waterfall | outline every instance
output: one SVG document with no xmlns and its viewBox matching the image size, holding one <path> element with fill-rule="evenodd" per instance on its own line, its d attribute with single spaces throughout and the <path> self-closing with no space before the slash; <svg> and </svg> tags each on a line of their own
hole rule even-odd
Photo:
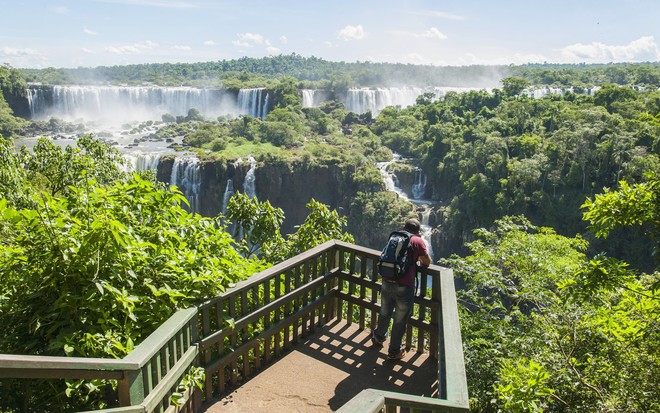
<svg viewBox="0 0 660 413">
<path fill-rule="evenodd" d="M 125 172 L 139 172 L 143 171 L 150 170 L 156 171 L 158 167 L 160 160 L 160 154 L 156 153 L 134 152 L 129 153 L 124 153 L 123 156 L 127 163 L 124 169 Z"/>
<path fill-rule="evenodd" d="M 230 199 L 235 193 L 235 191 L 233 185 L 233 181 L 230 177 L 227 181 L 227 183 L 226 188 L 223 196 L 222 209 L 222 213 L 225 214 L 226 212 L 227 206 Z"/>
<path fill-rule="evenodd" d="M 425 93 L 433 93 L 437 99 L 443 98 L 448 91 L 460 93 L 479 89 L 475 88 L 455 87 L 430 87 L 426 88 L 412 87 L 391 87 L 387 88 L 353 88 L 348 90 L 345 104 L 347 110 L 360 114 L 371 111 L 374 117 L 384 108 L 390 106 L 398 106 L 404 108 L 415 104 L 418 97 Z"/>
<path fill-rule="evenodd" d="M 580 89 L 576 89 L 572 86 L 567 88 L 560 88 L 545 86 L 531 89 L 529 88 L 522 91 L 521 94 L 538 99 L 554 94 L 563 96 L 566 92 L 570 92 L 578 94 L 582 94 L 592 96 L 601 87 L 597 86 L 592 88 Z"/>
<path fill-rule="evenodd" d="M 415 168 L 415 182 L 412 187 L 412 191 L 413 199 L 420 200 L 424 197 L 426 190 L 427 177 L 420 168 Z"/>
<path fill-rule="evenodd" d="M 303 89 L 301 90 L 302 96 L 302 107 L 314 107 L 315 105 L 314 98 L 316 90 L 312 89 Z"/>
<path fill-rule="evenodd" d="M 269 110 L 269 103 L 270 97 L 268 93 L 265 93 L 265 88 L 253 88 L 249 89 L 240 89 L 238 94 L 237 105 L 239 114 L 245 114 L 257 118 L 264 119 Z"/>
<path fill-rule="evenodd" d="M 30 111 L 31 119 L 37 119 L 41 113 L 45 112 L 46 108 L 48 107 L 48 103 L 46 99 L 45 95 L 42 90 L 38 89 L 31 89 L 26 89 L 26 94 Z"/>
<path fill-rule="evenodd" d="M 396 161 L 400 160 L 400 156 L 398 154 L 394 154 L 393 159 L 387 162 L 380 162 L 376 163 L 376 166 L 379 170 L 382 178 L 386 186 L 386 190 L 396 192 L 400 196 L 406 200 L 410 200 L 408 196 L 399 186 L 399 182 L 397 177 L 394 173 L 388 170 L 390 165 Z"/>
<path fill-rule="evenodd" d="M 244 186 L 244 193 L 250 198 L 254 198 L 256 195 L 256 186 L 255 182 L 256 180 L 255 173 L 257 161 L 251 155 L 248 160 L 250 165 L 250 167 L 245 177 Z"/>
<path fill-rule="evenodd" d="M 187 87 L 125 86 L 53 86 L 52 88 L 30 87 L 26 90 L 32 119 L 47 119 L 54 116 L 68 120 L 74 120 L 82 118 L 86 120 L 109 120 L 116 121 L 143 120 L 156 120 L 166 113 L 178 116 L 185 116 L 193 107 L 208 117 L 215 117 L 222 114 L 236 114 L 236 102 L 234 96 L 223 89 L 203 89 Z"/>
<path fill-rule="evenodd" d="M 170 181 L 170 185 L 176 185 L 186 198 L 190 204 L 190 212 L 199 212 L 199 195 L 201 183 L 201 163 L 199 159 L 195 157 L 175 157 Z"/>
<path fill-rule="evenodd" d="M 378 88 L 374 89 L 366 88 L 354 88 L 347 91 L 346 110 L 361 114 L 370 110 L 375 117 L 382 109 L 388 106 L 397 106 L 406 107 L 415 104 L 417 97 L 425 92 L 420 88 Z"/>
<path fill-rule="evenodd" d="M 416 205 L 420 220 L 420 235 L 425 242 L 431 259 L 433 260 L 432 237 L 433 228 L 429 224 L 429 219 L 432 209 L 429 201 L 422 200 L 426 190 L 427 177 L 420 168 L 415 168 L 415 182 L 412 189 L 412 199 L 400 188 L 396 175 L 388 170 L 391 164 L 396 162 L 401 159 L 400 155 L 394 153 L 392 161 L 375 163 L 379 170 L 387 191 L 391 191 L 395 192 L 403 199 Z"/>
<path fill-rule="evenodd" d="M 431 240 L 432 233 L 432 229 L 429 225 L 429 217 L 431 212 L 431 208 L 427 207 L 421 212 L 420 229 L 420 237 L 424 240 L 427 247 L 428 252 L 432 262 L 433 262 L 433 258 L 432 239 Z"/>
</svg>

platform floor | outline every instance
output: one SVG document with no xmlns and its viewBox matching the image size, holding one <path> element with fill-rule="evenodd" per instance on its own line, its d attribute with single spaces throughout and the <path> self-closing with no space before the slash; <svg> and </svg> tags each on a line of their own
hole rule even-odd
<svg viewBox="0 0 660 413">
<path fill-rule="evenodd" d="M 371 388 L 437 398 L 438 390 L 438 379 L 434 361 L 429 358 L 427 353 L 416 353 L 414 348 L 410 350 L 403 360 L 394 362 L 387 359 L 387 342 L 384 348 L 373 348 L 369 338 L 369 330 L 360 331 L 355 325 L 348 326 L 345 321 L 335 321 L 317 330 L 313 335 L 305 337 L 295 348 L 221 399 L 207 403 L 202 411 L 206 413 L 230 412 L 235 413 L 260 412 L 324 412 L 335 411 L 365 388 Z"/>
</svg>

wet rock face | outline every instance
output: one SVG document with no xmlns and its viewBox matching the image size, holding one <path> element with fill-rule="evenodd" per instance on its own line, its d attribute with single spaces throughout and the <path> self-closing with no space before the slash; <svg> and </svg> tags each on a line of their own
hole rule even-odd
<svg viewBox="0 0 660 413">
<path fill-rule="evenodd" d="M 14 115 L 26 119 L 30 119 L 31 116 L 29 104 L 27 97 L 19 95 L 12 94 L 6 93 L 4 97 L 7 103 L 12 110 Z"/>
<path fill-rule="evenodd" d="M 341 170 L 336 166 L 314 166 L 316 167 L 281 165 L 258 165 L 255 171 L 256 196 L 261 201 L 269 201 L 273 206 L 283 209 L 286 218 L 282 228 L 283 233 L 293 232 L 295 226 L 302 224 L 308 213 L 306 205 L 312 199 L 327 205 L 332 209 L 339 209 L 345 207 L 348 185 L 344 180 Z M 244 192 L 245 178 L 250 167 L 247 163 L 235 165 L 231 163 L 225 164 L 213 161 L 203 161 L 200 169 L 199 214 L 206 216 L 215 216 L 222 211 L 223 201 L 228 179 L 232 179 L 233 189 L 238 192 Z M 162 182 L 170 182 L 174 162 L 174 158 L 165 158 L 160 161 L 157 173 L 157 179 Z"/>
<path fill-rule="evenodd" d="M 342 179 L 341 171 L 335 166 L 323 166 L 311 167 L 301 166 L 296 168 L 288 166 L 266 166 L 256 169 L 256 187 L 257 197 L 261 200 L 268 200 L 273 206 L 281 208 L 284 212 L 286 219 L 283 226 L 283 233 L 293 232 L 294 226 L 302 223 L 307 215 L 306 205 L 313 199 L 329 206 L 330 209 L 337 209 L 343 206 L 345 194 L 343 190 L 346 186 Z"/>
</svg>

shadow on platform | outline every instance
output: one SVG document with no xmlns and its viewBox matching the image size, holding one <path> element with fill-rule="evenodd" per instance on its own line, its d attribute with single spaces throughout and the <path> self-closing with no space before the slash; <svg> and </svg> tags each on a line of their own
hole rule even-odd
<svg viewBox="0 0 660 413">
<path fill-rule="evenodd" d="M 335 321 L 318 329 L 314 335 L 304 337 L 291 351 L 221 399 L 213 400 L 203 411 L 207 413 L 228 412 L 316 412 L 335 411 L 365 388 L 370 388 L 430 397 L 438 397 L 438 373 L 433 360 L 428 357 L 428 353 L 416 353 L 414 348 L 400 361 L 387 361 L 387 342 L 384 348 L 373 347 L 369 338 L 370 330 L 359 331 L 356 325 L 349 326 L 345 321 Z"/>
</svg>

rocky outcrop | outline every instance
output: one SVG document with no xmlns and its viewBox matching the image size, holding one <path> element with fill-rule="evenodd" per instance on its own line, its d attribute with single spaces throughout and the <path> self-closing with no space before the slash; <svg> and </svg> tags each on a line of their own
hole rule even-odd
<svg viewBox="0 0 660 413">
<path fill-rule="evenodd" d="M 308 213 L 306 206 L 312 199 L 327 205 L 332 209 L 340 210 L 346 207 L 349 183 L 339 167 L 335 165 L 320 165 L 316 166 L 302 165 L 266 165 L 256 169 L 256 181 L 257 197 L 262 200 L 268 200 L 272 205 L 280 208 L 284 211 L 286 219 L 282 230 L 286 232 L 293 232 L 294 226 L 303 223 Z"/>
<path fill-rule="evenodd" d="M 14 116 L 20 117 L 26 119 L 30 119 L 31 116 L 28 98 L 25 94 L 15 94 L 9 93 L 5 91 L 3 94 L 6 101 L 9 106 L 12 110 Z"/>
<path fill-rule="evenodd" d="M 293 232 L 296 225 L 302 224 L 308 213 L 305 205 L 312 199 L 327 205 L 332 209 L 341 210 L 347 206 L 350 187 L 350 178 L 346 179 L 341 169 L 335 165 L 319 165 L 313 166 L 298 164 L 284 164 L 268 165 L 258 164 L 255 174 L 256 197 L 262 201 L 268 201 L 274 206 L 282 209 L 286 218 L 282 228 L 283 233 Z M 202 161 L 200 169 L 199 214 L 206 216 L 215 216 L 222 212 L 222 206 L 228 179 L 232 180 L 233 187 L 236 192 L 244 192 L 245 178 L 251 166 L 247 163 L 235 164 L 231 162 L 208 160 Z M 174 161 L 172 156 L 160 160 L 156 178 L 162 182 L 170 182 Z"/>
</svg>

